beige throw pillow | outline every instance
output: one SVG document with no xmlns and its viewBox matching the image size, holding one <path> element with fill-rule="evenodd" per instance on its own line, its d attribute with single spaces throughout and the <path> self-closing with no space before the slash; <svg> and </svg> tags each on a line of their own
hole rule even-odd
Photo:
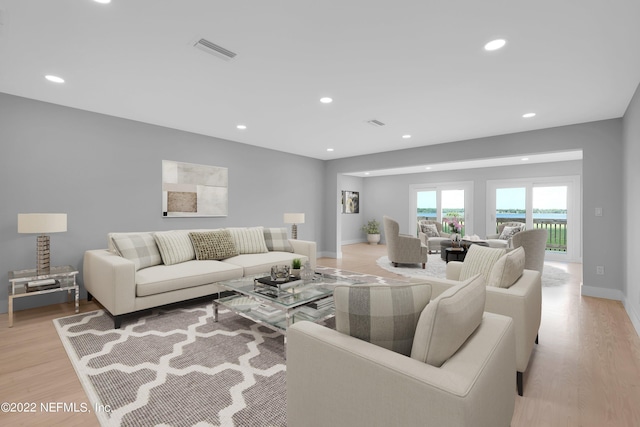
<svg viewBox="0 0 640 427">
<path fill-rule="evenodd" d="M 499 287 L 504 288 L 508 288 L 514 284 L 520 277 L 523 273 L 525 262 L 525 251 L 523 247 L 520 247 L 502 256 L 494 265 L 492 269 L 487 282 L 487 286 Z"/>
<path fill-rule="evenodd" d="M 506 250 L 502 248 L 493 248 L 472 244 L 469 248 L 460 271 L 459 281 L 463 281 L 468 279 L 479 273 L 481 274 L 485 283 L 488 281 L 489 275 L 494 265 L 498 259 L 506 253 Z"/>
<path fill-rule="evenodd" d="M 192 242 L 197 261 L 198 260 L 220 260 L 236 256 L 239 254 L 229 232 L 225 230 L 217 230 L 206 232 L 190 232 L 189 236 Z"/>
<path fill-rule="evenodd" d="M 428 304 L 421 314 L 417 326 L 410 357 L 432 365 L 438 367 L 455 354 L 458 350 L 481 323 L 484 310 L 486 295 L 486 284 L 479 273 L 471 279 L 449 289 Z"/>
</svg>

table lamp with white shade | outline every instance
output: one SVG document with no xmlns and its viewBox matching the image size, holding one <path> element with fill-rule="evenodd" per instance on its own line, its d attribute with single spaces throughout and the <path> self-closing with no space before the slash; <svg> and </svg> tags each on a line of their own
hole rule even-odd
<svg viewBox="0 0 640 427">
<path fill-rule="evenodd" d="M 50 270 L 50 239 L 47 233 L 63 232 L 67 232 L 67 214 L 55 213 L 29 213 L 25 214 L 18 214 L 18 233 L 25 233 L 40 234 L 37 238 L 37 275 L 49 274 Z"/>
<path fill-rule="evenodd" d="M 305 213 L 284 213 L 284 224 L 292 224 L 292 239 L 297 239 L 297 224 L 303 224 L 305 221 Z"/>
</svg>

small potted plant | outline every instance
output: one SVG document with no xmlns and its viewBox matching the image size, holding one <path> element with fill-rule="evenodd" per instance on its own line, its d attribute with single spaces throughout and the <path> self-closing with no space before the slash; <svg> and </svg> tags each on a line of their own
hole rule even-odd
<svg viewBox="0 0 640 427">
<path fill-rule="evenodd" d="M 367 234 L 367 240 L 370 245 L 375 245 L 379 243 L 380 239 L 380 226 L 379 222 L 374 219 L 370 219 L 361 229 Z"/>
<path fill-rule="evenodd" d="M 301 259 L 297 258 L 296 258 L 292 260 L 292 266 L 291 275 L 297 278 L 301 277 L 300 276 L 301 266 L 302 266 Z"/>
</svg>

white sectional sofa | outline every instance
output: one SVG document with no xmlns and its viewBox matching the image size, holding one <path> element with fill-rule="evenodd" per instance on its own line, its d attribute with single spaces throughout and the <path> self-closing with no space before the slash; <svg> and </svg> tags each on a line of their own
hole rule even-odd
<svg viewBox="0 0 640 427">
<path fill-rule="evenodd" d="M 157 232 L 113 233 L 108 234 L 108 249 L 86 250 L 84 257 L 83 278 L 89 299 L 95 298 L 113 316 L 115 328 L 119 328 L 124 315 L 159 306 L 219 293 L 222 289 L 216 282 L 269 272 L 272 265 L 289 265 L 296 257 L 304 263 L 308 260 L 312 269 L 316 267 L 316 242 L 287 239 L 285 228 L 248 227 L 210 230 L 177 230 Z M 204 236 L 208 239 L 205 243 L 190 240 Z"/>
</svg>

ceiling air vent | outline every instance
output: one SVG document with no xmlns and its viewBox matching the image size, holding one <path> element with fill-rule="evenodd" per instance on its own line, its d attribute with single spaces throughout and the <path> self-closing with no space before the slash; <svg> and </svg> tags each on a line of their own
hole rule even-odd
<svg viewBox="0 0 640 427">
<path fill-rule="evenodd" d="M 378 127 L 385 126 L 385 125 L 386 124 L 378 120 L 374 119 L 371 120 L 367 121 L 367 123 L 372 124 L 370 125 Z"/>
<path fill-rule="evenodd" d="M 211 54 L 224 60 L 229 61 L 234 58 L 237 54 L 224 48 L 209 41 L 205 39 L 201 38 L 195 42 L 194 47 Z"/>
</svg>

